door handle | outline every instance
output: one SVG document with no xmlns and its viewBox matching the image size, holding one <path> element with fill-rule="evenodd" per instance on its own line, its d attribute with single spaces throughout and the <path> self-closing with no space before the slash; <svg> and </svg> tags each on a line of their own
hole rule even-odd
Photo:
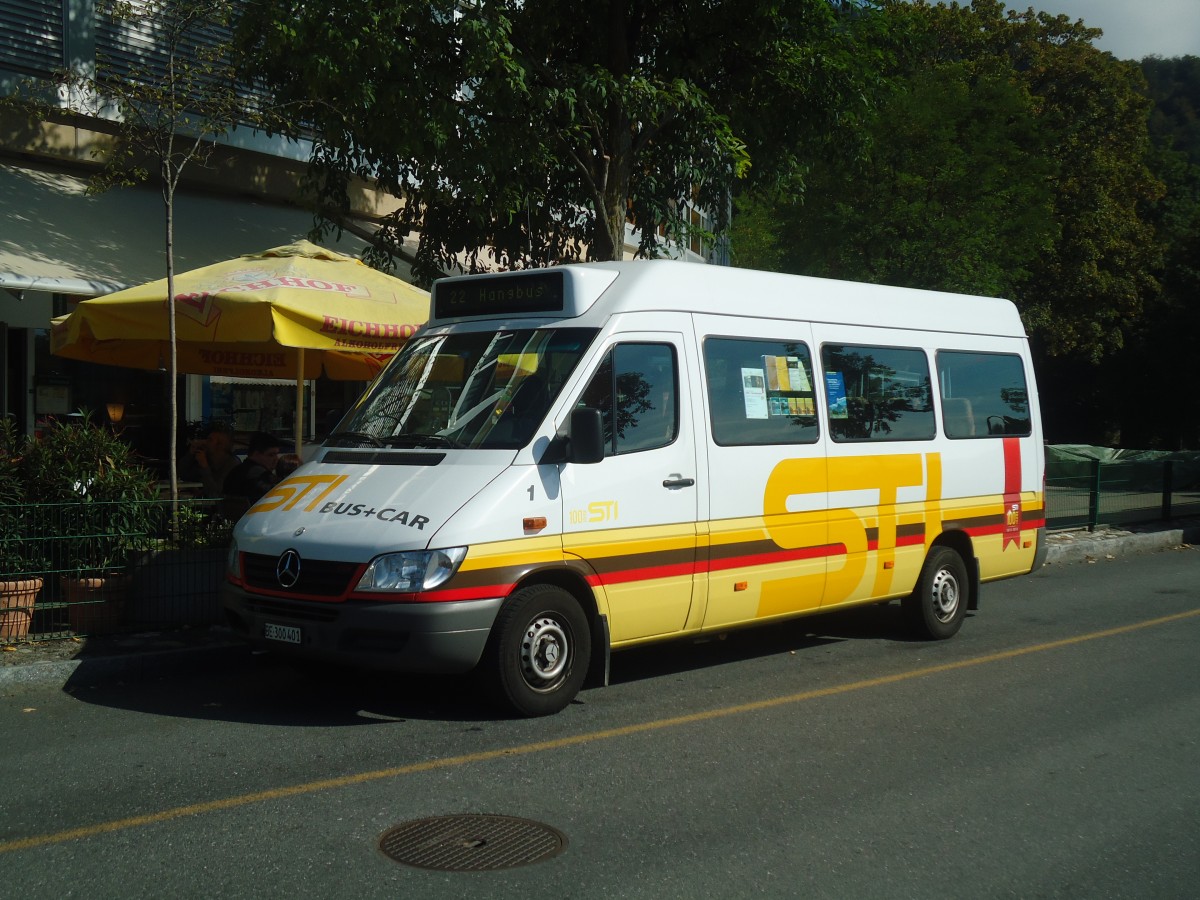
<svg viewBox="0 0 1200 900">
<path fill-rule="evenodd" d="M 684 478 L 677 476 L 672 476 L 662 482 L 664 488 L 670 488 L 689 487 L 694 486 L 695 480 L 691 478 Z"/>
</svg>

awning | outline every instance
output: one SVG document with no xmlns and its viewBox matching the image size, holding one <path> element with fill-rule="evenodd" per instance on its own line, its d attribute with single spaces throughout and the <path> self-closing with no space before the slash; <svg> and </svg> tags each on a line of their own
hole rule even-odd
<svg viewBox="0 0 1200 900">
<path fill-rule="evenodd" d="M 210 383 L 216 385 L 248 385 L 257 387 L 266 386 L 277 386 L 295 389 L 296 385 L 295 379 L 262 378 L 251 378 L 227 376 L 210 376 Z"/>
<path fill-rule="evenodd" d="M 161 194 L 148 186 L 116 188 L 95 196 L 86 195 L 87 177 L 51 168 L 0 162 L 0 287 L 15 291 L 42 291 L 92 297 L 165 277 L 165 221 Z M 264 247 L 283 245 L 305 236 L 313 226 L 312 214 L 302 210 L 240 198 L 180 191 L 175 197 L 175 270 L 193 269 Z M 352 256 L 361 256 L 364 242 L 345 232 L 341 240 L 323 239 L 323 245 Z M 394 275 L 409 280 L 408 266 L 399 265 Z"/>
</svg>

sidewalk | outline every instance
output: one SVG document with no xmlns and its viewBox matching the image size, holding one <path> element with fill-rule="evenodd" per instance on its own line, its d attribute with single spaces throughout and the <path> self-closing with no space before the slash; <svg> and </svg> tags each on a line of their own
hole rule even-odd
<svg viewBox="0 0 1200 900">
<path fill-rule="evenodd" d="M 1200 542 L 1200 520 L 1189 519 L 1175 522 L 1149 523 L 1143 526 L 1133 526 L 1128 529 L 1106 528 L 1095 532 L 1075 531 L 1053 533 L 1049 535 L 1049 551 L 1046 565 L 1095 562 L 1133 553 L 1157 551 Z"/>
<path fill-rule="evenodd" d="M 19 685 L 65 685 L 70 679 L 81 683 L 115 679 L 134 680 L 168 674 L 174 669 L 197 662 L 200 655 L 248 654 L 245 643 L 235 638 L 229 628 L 210 626 L 167 631 L 95 636 L 6 646 L 0 656 L 0 692 Z"/>
<path fill-rule="evenodd" d="M 113 635 L 16 645 L 0 654 L 0 692 L 22 685 L 65 685 L 69 680 L 79 682 L 125 678 L 133 679 L 162 676 L 177 668 L 200 661 L 201 655 L 247 655 L 246 646 L 224 627 L 212 626 L 160 632 Z M 1134 553 L 1159 551 L 1189 544 L 1200 544 L 1200 519 L 1123 529 L 1106 529 L 1091 533 L 1083 531 L 1053 533 L 1049 537 L 1047 565 L 1090 564 Z"/>
</svg>

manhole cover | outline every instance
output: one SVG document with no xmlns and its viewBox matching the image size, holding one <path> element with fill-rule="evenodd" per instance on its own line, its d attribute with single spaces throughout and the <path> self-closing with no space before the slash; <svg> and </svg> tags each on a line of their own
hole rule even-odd
<svg viewBox="0 0 1200 900">
<path fill-rule="evenodd" d="M 446 871 L 475 871 L 511 868 L 549 859 L 563 852 L 567 845 L 567 838 L 555 828 L 529 820 L 499 815 L 470 814 L 427 818 L 398 825 L 385 832 L 380 839 L 380 848 L 384 854 L 397 862 L 416 867 Z"/>
</svg>

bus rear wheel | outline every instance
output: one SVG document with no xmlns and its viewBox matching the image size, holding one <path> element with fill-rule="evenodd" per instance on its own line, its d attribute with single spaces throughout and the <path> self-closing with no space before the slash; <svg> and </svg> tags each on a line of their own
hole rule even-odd
<svg viewBox="0 0 1200 900">
<path fill-rule="evenodd" d="M 903 611 L 914 634 L 922 638 L 940 640 L 952 637 L 960 629 L 968 607 L 970 585 L 966 566 L 959 554 L 948 547 L 934 547 L 926 558 L 916 587 L 911 595 L 903 600 Z"/>
<path fill-rule="evenodd" d="M 489 694 L 501 707 L 527 717 L 550 715 L 561 711 L 575 698 L 587 674 L 591 653 L 591 639 L 587 618 L 577 600 L 567 591 L 552 585 L 534 585 L 517 591 L 501 607 L 484 653 L 482 671 Z"/>
</svg>

